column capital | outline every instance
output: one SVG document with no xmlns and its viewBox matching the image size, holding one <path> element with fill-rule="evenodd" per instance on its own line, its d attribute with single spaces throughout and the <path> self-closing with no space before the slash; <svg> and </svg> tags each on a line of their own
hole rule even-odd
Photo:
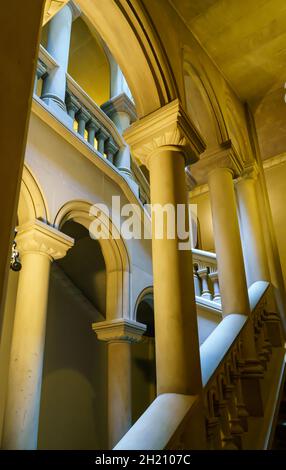
<svg viewBox="0 0 286 470">
<path fill-rule="evenodd" d="M 114 320 L 95 323 L 92 324 L 92 328 L 95 332 L 99 340 L 110 342 L 116 342 L 120 341 L 131 342 L 140 342 L 144 333 L 146 330 L 146 325 L 132 320 L 120 318 Z"/>
<path fill-rule="evenodd" d="M 102 105 L 101 104 L 101 108 L 110 119 L 115 113 L 123 112 L 127 114 L 130 118 L 131 123 L 135 122 L 137 119 L 136 109 L 134 104 L 128 96 L 123 92 L 113 97 Z"/>
<path fill-rule="evenodd" d="M 67 252 L 74 244 L 74 240 L 70 237 L 38 220 L 34 220 L 26 223 L 23 225 L 17 228 L 17 238 L 16 236 L 17 248 L 22 256 L 28 253 L 40 253 L 47 256 L 52 260 L 63 258 Z"/>
<path fill-rule="evenodd" d="M 191 167 L 191 172 L 196 181 L 198 185 L 205 184 L 207 181 L 208 175 L 214 170 L 220 168 L 224 168 L 228 169 L 232 172 L 234 177 L 237 177 L 242 174 L 243 168 L 243 164 L 242 160 L 236 150 L 231 140 L 229 140 L 222 143 L 214 148 L 210 149 L 205 152 L 200 160 Z"/>
<path fill-rule="evenodd" d="M 81 14 L 81 10 L 77 4 L 76 6 L 76 4 L 73 0 L 69 0 L 67 4 L 67 6 L 71 9 L 73 20 L 73 21 L 77 19 Z"/>
<path fill-rule="evenodd" d="M 137 121 L 129 128 L 125 132 L 123 136 L 132 149 L 132 153 L 138 161 L 149 168 L 149 161 L 153 153 L 164 147 L 176 147 L 184 154 L 186 165 L 196 162 L 199 158 L 199 156 L 205 149 L 205 142 L 189 117 L 183 109 L 178 99 L 176 99 L 158 110 Z"/>
<path fill-rule="evenodd" d="M 254 162 L 248 163 L 246 164 L 243 169 L 241 176 L 244 179 L 248 179 L 255 180 L 258 178 L 260 171 L 259 167 L 256 161 L 252 161 Z"/>
</svg>

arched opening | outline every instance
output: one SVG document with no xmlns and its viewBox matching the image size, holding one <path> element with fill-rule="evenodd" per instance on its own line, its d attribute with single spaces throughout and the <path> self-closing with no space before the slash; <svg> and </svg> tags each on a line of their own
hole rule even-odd
<svg viewBox="0 0 286 470">
<path fill-rule="evenodd" d="M 144 334 L 142 342 L 132 345 L 132 397 L 134 397 L 132 405 L 132 419 L 134 423 L 144 412 L 156 397 L 156 375 L 155 352 L 155 337 L 154 314 L 153 288 L 146 288 L 138 298 L 135 309 L 135 320 L 148 326 Z"/>
<path fill-rule="evenodd" d="M 106 384 L 107 378 L 106 347 L 103 342 L 98 341 L 91 327 L 91 323 L 104 320 L 106 313 L 106 268 L 99 242 L 90 238 L 88 230 L 82 225 L 71 220 L 62 225 L 61 230 L 75 239 L 75 245 L 64 258 L 53 263 L 51 271 L 47 317 L 42 389 L 38 445 L 39 449 L 106 449 L 107 420 L 106 415 Z"/>
<path fill-rule="evenodd" d="M 73 22 L 71 36 L 71 40 L 69 58 L 68 72 L 71 76 L 79 85 L 99 106 L 105 102 L 110 98 L 110 68 L 108 60 L 99 37 L 95 31 L 91 32 L 83 18 L 79 17 Z"/>
</svg>

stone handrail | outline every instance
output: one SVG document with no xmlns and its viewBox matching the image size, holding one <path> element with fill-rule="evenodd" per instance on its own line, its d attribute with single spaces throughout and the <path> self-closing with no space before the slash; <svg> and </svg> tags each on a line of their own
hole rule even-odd
<svg viewBox="0 0 286 470">
<path fill-rule="evenodd" d="M 275 344 L 268 335 L 268 331 L 272 331 L 273 322 L 279 323 L 278 317 L 273 314 L 266 314 L 266 298 L 270 283 L 261 281 L 252 285 L 249 290 L 249 296 L 251 308 L 251 317 L 234 313 L 225 317 L 217 327 L 200 347 L 203 389 L 203 400 L 205 420 L 205 432 L 208 449 L 231 449 L 235 450 L 243 448 L 243 435 L 247 432 L 249 416 L 245 403 L 245 390 L 242 386 L 245 368 L 244 350 L 243 345 L 245 340 L 243 334 L 245 327 L 249 321 L 255 321 L 258 312 L 264 312 L 260 327 L 263 331 L 264 349 L 268 352 L 266 360 L 270 359 L 272 348 Z M 116 446 L 115 450 L 143 449 L 148 450 L 173 449 L 194 449 L 199 441 L 194 438 L 195 433 L 200 434 L 200 426 L 204 426 L 203 421 L 199 421 L 198 414 L 200 399 L 196 397 L 173 394 L 165 394 L 157 397 L 156 399 Z M 256 346 L 258 350 L 261 343 L 261 339 L 258 334 L 256 338 Z M 259 353 L 260 365 L 264 365 Z"/>
<path fill-rule="evenodd" d="M 183 437 L 184 427 L 184 423 L 189 420 L 189 416 L 198 400 L 198 397 L 175 394 L 160 394 L 114 448 L 114 450 L 155 450 L 168 448 L 169 449 L 180 449 Z"/>
<path fill-rule="evenodd" d="M 216 254 L 214 253 L 192 248 L 193 262 L 193 268 L 194 278 L 195 294 L 198 301 L 201 298 L 207 301 L 211 301 L 217 303 L 219 306 L 221 303 L 221 298 L 219 284 L 219 280 L 218 276 Z"/>
</svg>

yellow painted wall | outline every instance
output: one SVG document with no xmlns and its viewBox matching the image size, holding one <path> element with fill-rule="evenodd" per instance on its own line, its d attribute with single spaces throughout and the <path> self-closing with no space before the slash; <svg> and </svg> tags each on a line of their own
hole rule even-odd
<svg viewBox="0 0 286 470">
<path fill-rule="evenodd" d="M 270 202 L 275 230 L 283 273 L 284 281 L 286 284 L 286 163 L 265 170 L 266 181 Z"/>
<path fill-rule="evenodd" d="M 110 98 L 110 73 L 108 60 L 98 39 L 90 31 L 82 19 L 79 18 L 74 21 L 72 28 L 70 51 L 68 72 L 72 77 L 99 106 Z"/>
</svg>

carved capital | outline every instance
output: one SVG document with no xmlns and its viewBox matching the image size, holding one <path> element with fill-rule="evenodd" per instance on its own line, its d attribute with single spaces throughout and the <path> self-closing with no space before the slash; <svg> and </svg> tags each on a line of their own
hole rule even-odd
<svg viewBox="0 0 286 470">
<path fill-rule="evenodd" d="M 109 321 L 106 321 L 92 324 L 93 331 L 95 331 L 98 339 L 103 341 L 112 342 L 122 341 L 133 342 L 140 342 L 144 333 L 146 330 L 146 325 L 138 322 L 127 319 L 121 319 L 123 318 Z"/>
<path fill-rule="evenodd" d="M 81 14 L 81 9 L 79 7 L 73 0 L 69 0 L 67 5 L 68 5 L 72 12 L 73 20 L 73 21 L 77 19 Z"/>
<path fill-rule="evenodd" d="M 230 139 L 229 140 L 216 147 L 212 149 L 207 150 L 204 154 L 200 161 L 194 164 L 191 168 L 191 172 L 196 181 L 198 185 L 205 184 L 207 181 L 208 174 L 215 169 L 220 168 L 227 168 L 231 170 L 235 178 L 241 175 L 243 170 L 243 164 Z"/>
<path fill-rule="evenodd" d="M 129 115 L 131 124 L 134 120 L 135 122 L 137 118 L 135 106 L 133 102 L 131 100 L 125 93 L 122 93 L 112 98 L 102 105 L 101 104 L 101 108 L 111 119 L 114 114 L 119 112 L 123 112 Z"/>
<path fill-rule="evenodd" d="M 131 147 L 133 156 L 141 163 L 149 168 L 149 160 L 153 153 L 157 150 L 165 146 L 174 146 L 180 148 L 185 157 L 186 165 L 194 162 L 198 160 L 199 156 L 205 149 L 205 144 L 201 136 L 188 116 L 183 109 L 178 99 L 177 99 L 133 124 L 130 128 L 125 131 L 124 138 Z"/>
<path fill-rule="evenodd" d="M 73 19 L 74 20 L 80 16 L 81 15 L 81 11 L 79 7 L 72 1 L 74 0 L 46 0 L 45 7 L 44 11 L 43 24 L 44 25 L 49 21 L 67 4 L 70 8 L 72 13 Z"/>
<path fill-rule="evenodd" d="M 245 179 L 251 179 L 255 180 L 257 179 L 260 172 L 257 162 L 254 161 L 254 162 L 249 163 L 244 166 L 241 176 Z"/>
<path fill-rule="evenodd" d="M 47 256 L 52 260 L 63 258 L 67 252 L 74 244 L 74 240 L 70 237 L 38 220 L 35 220 L 27 223 L 17 228 L 17 235 L 16 240 L 17 244 L 17 248 L 22 256 L 28 253 L 39 253 Z"/>
</svg>

